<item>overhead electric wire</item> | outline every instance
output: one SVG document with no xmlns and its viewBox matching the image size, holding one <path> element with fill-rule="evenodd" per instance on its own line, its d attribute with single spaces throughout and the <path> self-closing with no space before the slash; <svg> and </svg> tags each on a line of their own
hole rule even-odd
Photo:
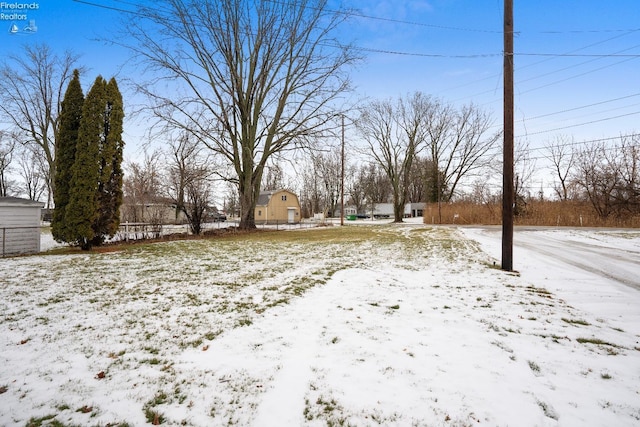
<svg viewBox="0 0 640 427">
<path fill-rule="evenodd" d="M 132 14 L 136 15 L 140 15 L 138 12 L 107 5 L 102 4 L 89 1 L 85 0 L 73 0 L 74 2 L 84 4 L 91 6 L 119 12 L 123 12 Z"/>
<path fill-rule="evenodd" d="M 625 37 L 635 32 L 640 31 L 640 29 L 635 30 L 630 30 L 622 34 L 618 35 L 575 49 L 574 49 L 564 53 L 569 54 L 582 51 L 589 48 L 610 42 L 619 38 Z M 500 78 L 502 74 L 499 72 L 488 77 L 457 86 L 452 88 L 448 88 L 441 91 L 453 90 L 471 85 L 480 82 L 491 79 Z M 515 68 L 516 73 L 531 67 L 537 66 L 546 62 L 556 59 L 556 57 L 546 57 L 546 58 L 536 62 Z M 496 89 L 491 89 L 469 96 L 457 99 L 456 101 L 489 93 L 496 92 Z M 596 58 L 574 65 L 577 66 L 582 65 L 599 60 L 600 58 Z M 559 70 L 550 72 L 543 75 L 544 76 L 553 74 L 570 68 L 572 67 L 566 67 Z M 540 77 L 535 76 L 523 81 L 531 81 Z M 523 82 L 522 79 L 519 83 Z M 490 103 L 496 102 L 495 100 Z"/>
<path fill-rule="evenodd" d="M 632 134 L 617 135 L 619 136 L 602 138 L 587 140 L 583 140 L 577 141 L 573 140 L 570 142 L 557 143 L 551 144 L 555 147 L 567 147 L 584 145 L 597 143 L 609 141 L 619 140 L 622 138 L 631 138 L 640 137 L 640 133 L 630 133 Z M 545 150 L 550 147 L 544 146 L 542 147 L 537 147 L 524 149 L 519 151 L 526 152 L 531 152 Z"/>
<path fill-rule="evenodd" d="M 585 126 L 591 124 L 612 120 L 619 118 L 631 116 L 633 115 L 640 114 L 640 111 L 635 111 L 635 112 L 623 114 L 618 116 L 608 117 L 601 119 L 589 121 L 587 122 L 550 129 L 535 132 L 527 133 L 523 135 L 516 136 L 516 138 L 528 137 L 529 136 L 558 131 L 575 127 Z"/>
<path fill-rule="evenodd" d="M 532 53 L 516 52 L 513 56 L 534 56 L 557 57 L 593 57 L 600 58 L 617 57 L 636 58 L 640 57 L 640 54 L 570 54 L 548 53 Z"/>
<path fill-rule="evenodd" d="M 536 76 L 516 83 L 520 83 L 540 78 L 559 72 L 574 68 L 596 60 L 607 58 L 626 58 L 620 61 L 554 81 L 541 86 L 518 92 L 520 95 L 577 78 L 635 59 L 640 58 L 640 54 L 624 54 L 620 53 L 640 46 L 639 45 L 613 53 L 593 54 L 580 54 L 576 52 L 640 31 L 640 29 L 632 29 L 630 30 L 588 30 L 582 31 L 591 33 L 610 32 L 623 32 L 625 33 L 564 53 L 524 52 L 516 52 L 514 56 L 533 56 L 548 57 L 548 59 L 519 68 L 524 69 L 552 59 L 566 57 L 586 57 L 595 59 L 541 75 Z M 433 58 L 456 58 L 465 59 L 484 58 L 502 56 L 502 53 L 467 54 L 463 55 L 400 51 L 356 46 L 351 47 L 361 51 L 391 55 Z M 350 10 L 329 12 L 334 13 L 343 13 L 365 19 L 384 21 L 400 24 L 429 27 L 448 30 L 482 32 L 494 32 L 494 31 L 448 26 L 433 25 L 368 15 Z M 636 114 L 637 112 L 631 113 L 573 125 L 530 133 L 518 137 L 540 134 L 605 121 Z M 115 11 L 137 15 L 141 15 L 139 11 L 130 10 L 88 0 L 73 0 L 76 2 Z M 615 99 L 569 109 L 554 113 L 550 113 L 525 120 L 532 120 L 543 117 L 589 107 L 638 95 L 634 94 Z M 121 0 L 114 0 L 115 2 L 136 7 L 142 4 Z M 459 87 L 467 86 L 476 82 L 495 78 L 501 74 L 497 74 Z M 497 90 L 493 89 L 472 96 L 482 95 Z M 269 0 L 275 3 L 288 3 L 280 0 Z M 566 33 L 574 33 L 579 31 L 571 30 Z M 556 34 L 561 32 L 547 32 Z M 336 47 L 342 46 L 336 43 Z M 451 90 L 456 88 L 445 89 Z"/>
<path fill-rule="evenodd" d="M 502 53 L 457 54 L 444 54 L 420 52 L 412 52 L 374 48 L 359 46 L 353 46 L 353 48 L 362 51 L 392 55 L 434 58 L 465 59 L 484 58 L 502 56 Z M 408 25 L 413 25 L 431 27 L 442 29 L 475 32 L 501 33 L 501 31 L 484 30 L 459 27 L 442 26 L 380 17 L 376 17 L 362 14 L 351 11 L 339 11 L 333 10 L 332 13 L 342 13 L 369 19 L 393 22 Z M 640 54 L 585 54 L 563 53 L 547 53 L 543 52 L 525 53 L 515 52 L 514 56 L 540 56 L 556 58 L 557 57 L 598 57 L 596 58 L 616 57 L 639 58 Z M 145 16 L 137 11 L 117 7 L 86 0 L 72 0 L 75 2 L 106 9 L 141 16 Z M 138 7 L 141 4 L 118 0 L 112 0 L 120 3 Z M 284 3 L 293 4 L 288 2 L 269 0 L 274 3 Z M 334 47 L 341 47 L 341 44 L 335 44 Z M 640 31 L 639 29 L 630 31 Z"/>
<path fill-rule="evenodd" d="M 534 120 L 550 116 L 554 116 L 556 115 L 587 108 L 604 104 L 634 97 L 640 96 L 640 92 L 638 93 L 632 94 L 620 97 L 588 104 L 576 107 L 570 108 L 549 113 L 532 117 L 526 120 Z"/>
</svg>

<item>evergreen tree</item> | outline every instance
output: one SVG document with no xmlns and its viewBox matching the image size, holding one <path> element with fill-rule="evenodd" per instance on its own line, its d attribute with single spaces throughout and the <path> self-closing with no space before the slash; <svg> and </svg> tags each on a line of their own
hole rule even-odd
<svg viewBox="0 0 640 427">
<path fill-rule="evenodd" d="M 76 148 L 84 98 L 79 78 L 79 71 L 76 69 L 66 91 L 62 102 L 56 138 L 55 167 L 55 192 L 54 197 L 55 207 L 52 220 L 52 235 L 58 241 L 69 241 L 68 231 L 65 215 L 70 196 L 70 187 L 72 175 L 72 168 L 75 160 Z"/>
<path fill-rule="evenodd" d="M 83 249 L 88 251 L 95 242 L 96 235 L 94 226 L 99 216 L 98 196 L 99 192 L 99 180 L 101 173 L 100 166 L 102 162 L 101 150 L 106 100 L 106 83 L 102 77 L 98 76 L 87 95 L 82 108 L 82 116 L 79 127 L 76 151 L 76 158 L 72 168 L 72 176 L 70 188 L 70 196 L 65 215 L 69 232 L 67 241 L 77 243 Z"/>
<path fill-rule="evenodd" d="M 100 139 L 100 173 L 98 185 L 98 216 L 94 225 L 94 244 L 101 244 L 106 236 L 112 236 L 117 232 L 119 225 L 120 208 L 122 201 L 122 162 L 124 141 L 122 141 L 123 121 L 124 115 L 122 98 L 115 79 L 113 78 L 107 83 L 103 81 L 105 98 Z"/>
</svg>

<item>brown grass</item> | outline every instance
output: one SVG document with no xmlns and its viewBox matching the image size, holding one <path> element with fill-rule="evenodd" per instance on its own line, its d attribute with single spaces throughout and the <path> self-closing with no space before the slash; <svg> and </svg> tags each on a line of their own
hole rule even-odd
<svg viewBox="0 0 640 427">
<path fill-rule="evenodd" d="M 515 225 L 557 226 L 586 227 L 605 227 L 640 228 L 640 215 L 631 216 L 624 218 L 611 217 L 606 219 L 599 218 L 589 203 L 570 201 L 563 202 L 557 201 L 531 201 L 527 204 L 525 214 L 516 217 L 514 221 Z M 494 225 L 501 224 L 502 208 L 500 204 L 476 204 L 468 202 L 443 203 L 439 210 L 437 204 L 428 204 L 424 212 L 424 223 L 429 224 L 471 224 Z"/>
</svg>

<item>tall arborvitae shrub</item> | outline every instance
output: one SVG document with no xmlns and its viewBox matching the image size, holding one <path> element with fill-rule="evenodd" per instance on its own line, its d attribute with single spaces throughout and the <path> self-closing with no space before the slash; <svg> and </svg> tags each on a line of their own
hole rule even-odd
<svg viewBox="0 0 640 427">
<path fill-rule="evenodd" d="M 122 163 L 124 143 L 122 139 L 124 112 L 122 98 L 115 79 L 113 77 L 108 83 L 104 82 L 105 88 L 105 93 L 102 129 L 102 133 L 100 137 L 100 173 L 98 185 L 98 216 L 94 225 L 94 244 L 100 244 L 107 236 L 112 237 L 117 231 L 119 226 L 120 208 L 122 201 Z"/>
<path fill-rule="evenodd" d="M 73 238 L 69 236 L 66 221 L 66 211 L 70 196 L 70 187 L 72 175 L 72 169 L 75 159 L 76 148 L 84 98 L 79 78 L 79 72 L 76 68 L 73 73 L 73 77 L 69 84 L 62 102 L 56 139 L 55 168 L 55 191 L 54 198 L 55 206 L 52 219 L 52 235 L 57 241 L 67 242 Z"/>
<path fill-rule="evenodd" d="M 94 225 L 99 216 L 98 196 L 101 160 L 101 150 L 106 100 L 106 84 L 103 78 L 99 75 L 87 95 L 83 105 L 82 114 L 78 135 L 75 161 L 72 168 L 72 174 L 69 203 L 66 210 L 66 220 L 69 231 L 70 242 L 74 242 L 86 250 L 91 248 L 95 241 L 96 234 L 94 230 Z"/>
<path fill-rule="evenodd" d="M 107 83 L 102 77 L 98 76 L 82 104 L 81 116 L 77 131 L 75 150 L 75 157 L 70 168 L 71 173 L 68 184 L 68 202 L 64 211 L 64 231 L 60 235 L 62 240 L 81 246 L 84 250 L 103 243 L 106 237 L 111 237 L 117 232 L 119 224 L 119 211 L 122 201 L 122 163 L 124 143 L 122 139 L 124 111 L 122 98 L 116 82 L 113 78 Z"/>
</svg>

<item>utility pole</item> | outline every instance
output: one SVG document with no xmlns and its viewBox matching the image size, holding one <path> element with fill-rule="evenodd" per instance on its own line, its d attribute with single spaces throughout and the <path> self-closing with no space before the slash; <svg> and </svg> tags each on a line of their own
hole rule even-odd
<svg viewBox="0 0 640 427">
<path fill-rule="evenodd" d="M 341 115 L 342 123 L 341 121 L 342 126 L 341 145 L 341 218 L 340 222 L 341 226 L 344 226 L 344 192 L 345 170 L 345 124 L 344 115 Z"/>
<path fill-rule="evenodd" d="M 503 135 L 504 139 L 503 152 L 503 196 L 502 219 L 502 260 L 501 269 L 508 271 L 513 271 L 513 231 L 514 209 L 514 112 L 514 73 L 513 14 L 513 0 L 504 0 L 504 72 L 504 82 L 503 86 L 504 96 L 503 116 L 504 126 Z"/>
</svg>

